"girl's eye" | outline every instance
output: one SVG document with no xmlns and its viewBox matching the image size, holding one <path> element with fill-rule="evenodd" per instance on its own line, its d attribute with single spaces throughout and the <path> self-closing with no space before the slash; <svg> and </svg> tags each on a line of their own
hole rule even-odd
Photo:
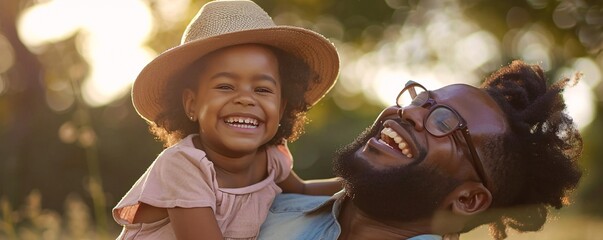
<svg viewBox="0 0 603 240">
<path fill-rule="evenodd" d="M 234 89 L 231 85 L 225 84 L 219 84 L 221 85 L 217 85 L 215 88 L 215 89 L 224 90 L 230 90 Z"/>
<path fill-rule="evenodd" d="M 265 87 L 258 87 L 260 88 L 256 88 L 256 92 L 263 93 L 273 93 L 273 90 L 269 88 Z"/>
</svg>

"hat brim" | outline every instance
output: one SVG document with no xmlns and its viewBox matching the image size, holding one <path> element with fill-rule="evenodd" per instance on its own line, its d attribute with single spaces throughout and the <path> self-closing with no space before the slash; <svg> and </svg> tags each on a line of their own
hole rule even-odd
<svg viewBox="0 0 603 240">
<path fill-rule="evenodd" d="M 311 106 L 318 102 L 334 85 L 339 72 L 339 57 L 333 44 L 321 35 L 307 29 L 289 26 L 275 26 L 275 27 L 256 29 L 234 32 L 188 42 L 170 49 L 162 53 L 144 67 L 133 84 L 132 91 L 132 102 L 139 115 L 148 121 L 154 121 L 163 108 L 169 107 L 161 100 L 164 95 L 170 80 L 174 82 L 176 76 L 201 57 L 217 49 L 241 44 L 254 43 L 277 47 L 305 61 L 309 66 L 319 77 L 318 82 L 311 81 L 308 90 L 304 95 L 306 102 Z"/>
</svg>

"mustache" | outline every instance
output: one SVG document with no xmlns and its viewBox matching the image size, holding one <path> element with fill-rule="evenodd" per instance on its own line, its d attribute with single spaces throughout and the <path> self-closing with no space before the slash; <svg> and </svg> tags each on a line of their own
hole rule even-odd
<svg viewBox="0 0 603 240">
<path fill-rule="evenodd" d="M 336 151 L 336 157 L 347 151 L 360 148 L 360 147 L 368 142 L 368 140 L 374 137 L 379 137 L 380 132 L 383 128 L 383 125 L 386 120 L 391 120 L 395 122 L 403 128 L 407 132 L 411 134 L 409 134 L 412 141 L 417 142 L 416 135 L 412 134 L 414 125 L 409 122 L 399 118 L 393 118 L 391 119 L 385 119 L 378 121 L 364 129 L 351 143 L 341 148 Z M 425 149 L 419 148 L 419 156 L 421 157 L 425 156 L 426 152 Z"/>
<path fill-rule="evenodd" d="M 403 130 L 407 132 L 412 142 L 416 143 L 420 142 L 417 139 L 416 132 L 414 124 L 398 117 L 396 118 L 382 120 L 372 126 L 370 131 L 374 136 L 383 128 L 383 124 L 385 120 L 389 120 L 393 121 L 399 125 Z M 418 164 L 424 160 L 427 153 L 427 149 L 420 144 L 416 144 L 418 152 L 416 159 L 419 160 L 412 163 L 410 165 Z M 370 138 L 365 138 L 365 144 Z"/>
<path fill-rule="evenodd" d="M 361 209 L 369 215 L 376 218 L 403 221 L 408 221 L 426 217 L 432 214 L 444 197 L 458 182 L 442 174 L 435 168 L 419 165 L 417 161 L 407 165 L 380 169 L 376 169 L 367 162 L 368 160 L 356 154 L 356 151 L 366 143 L 366 139 L 375 136 L 382 128 L 374 126 L 366 129 L 356 141 L 345 148 L 338 157 L 334 158 L 334 172 L 336 176 L 341 177 L 348 197 Z M 427 199 L 430 201 L 420 201 Z"/>
</svg>

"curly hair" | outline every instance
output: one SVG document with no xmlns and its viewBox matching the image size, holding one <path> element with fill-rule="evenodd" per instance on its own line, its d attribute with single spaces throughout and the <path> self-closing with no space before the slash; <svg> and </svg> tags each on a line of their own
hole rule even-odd
<svg viewBox="0 0 603 240">
<path fill-rule="evenodd" d="M 491 190 L 493 199 L 490 209 L 468 227 L 472 228 L 483 223 L 490 223 L 490 233 L 496 239 L 503 239 L 507 237 L 507 228 L 512 228 L 520 232 L 540 230 L 547 218 L 549 207 L 559 209 L 568 202 L 568 196 L 577 186 L 582 174 L 577 163 L 582 151 L 582 138 L 571 117 L 566 114 L 564 100 L 561 93 L 571 80 L 565 78 L 551 85 L 548 84 L 542 69 L 537 65 L 530 65 L 517 60 L 489 76 L 481 87 L 495 100 L 506 115 L 510 130 L 502 136 L 493 137 L 485 144 L 487 151 L 483 153 L 488 160 L 485 164 L 494 184 Z M 576 80 L 581 76 L 577 73 Z"/>
<path fill-rule="evenodd" d="M 308 123 L 306 113 L 311 106 L 305 101 L 304 94 L 307 90 L 311 81 L 319 81 L 319 76 L 302 60 L 278 48 L 265 45 L 261 45 L 272 51 L 277 58 L 280 78 L 282 85 L 282 98 L 287 101 L 284 112 L 280 121 L 280 125 L 274 137 L 266 144 L 271 145 L 281 144 L 287 141 L 294 141 L 303 133 L 305 124 Z M 162 108 L 164 109 L 153 122 L 149 122 L 150 128 L 150 132 L 159 140 L 163 142 L 165 147 L 173 145 L 183 138 L 190 134 L 199 132 L 199 125 L 189 120 L 182 103 L 182 94 L 185 89 L 196 89 L 198 85 L 198 76 L 205 68 L 207 59 L 215 51 L 202 57 L 190 66 L 178 76 L 167 86 L 168 90 L 166 95 L 161 98 L 163 106 L 170 106 Z"/>
</svg>

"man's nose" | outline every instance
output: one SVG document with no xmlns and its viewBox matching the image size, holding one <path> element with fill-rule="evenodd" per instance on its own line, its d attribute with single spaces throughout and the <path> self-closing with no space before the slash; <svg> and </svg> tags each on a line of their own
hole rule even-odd
<svg viewBox="0 0 603 240">
<path fill-rule="evenodd" d="M 427 114 L 427 109 L 420 107 L 414 106 L 410 105 L 412 106 L 400 107 L 397 112 L 397 113 L 401 120 L 402 120 L 408 123 L 413 126 L 415 130 L 420 131 L 424 130 L 423 121 L 424 117 L 426 117 L 425 114 Z"/>
</svg>

